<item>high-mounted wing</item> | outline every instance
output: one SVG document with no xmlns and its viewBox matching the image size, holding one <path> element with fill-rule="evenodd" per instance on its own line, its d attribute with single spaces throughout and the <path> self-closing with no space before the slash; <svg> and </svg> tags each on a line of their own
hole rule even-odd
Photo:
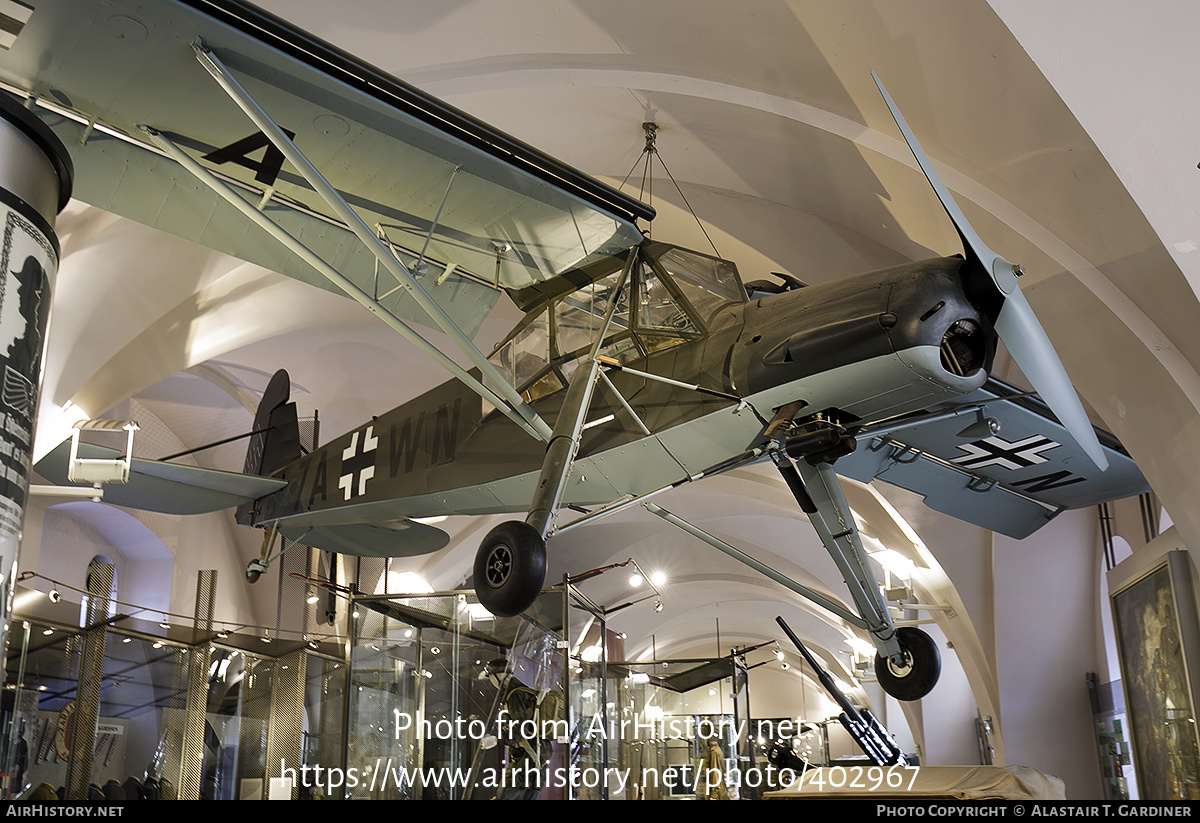
<svg viewBox="0 0 1200 823">
<path fill-rule="evenodd" d="M 1146 492 L 1150 488 L 1133 461 L 1111 434 L 1096 427 L 1095 434 L 1110 468 L 1102 471 L 1042 402 L 994 378 L 983 387 L 941 410 L 863 432 L 854 453 L 837 461 L 837 473 L 865 483 L 877 479 L 921 494 L 929 507 L 978 526 L 1019 539 L 1027 537 L 1063 510 L 1081 508 Z M 995 432 L 985 423 L 992 420 L 1000 424 Z"/>
<path fill-rule="evenodd" d="M 422 280 L 422 285 L 465 333 L 472 336 L 502 287 L 523 288 L 641 241 L 635 220 L 654 216 L 647 207 L 251 6 L 232 0 L 107 0 L 40 0 L 0 57 L 0 79 L 13 93 L 36 100 L 35 109 L 70 148 L 77 171 L 76 198 L 326 289 L 330 283 L 146 141 L 138 127 L 148 125 L 237 188 L 276 223 L 397 316 L 428 324 L 426 312 L 393 280 L 199 64 L 194 44 L 218 57 L 358 213 Z"/>
</svg>

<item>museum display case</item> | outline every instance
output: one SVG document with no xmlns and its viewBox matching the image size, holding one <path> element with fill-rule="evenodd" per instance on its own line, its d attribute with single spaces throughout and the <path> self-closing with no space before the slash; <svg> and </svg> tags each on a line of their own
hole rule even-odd
<svg viewBox="0 0 1200 823">
<path fill-rule="evenodd" d="M 340 765 L 344 747 L 345 661 L 333 656 L 337 646 L 273 637 L 258 630 L 198 632 L 192 624 L 140 620 L 102 606 L 100 620 L 86 602 L 52 601 L 42 593 L 25 591 L 17 599 L 35 604 L 15 617 L 6 660 L 0 730 L 3 741 L 4 797 L 24 797 L 43 784 L 71 799 L 246 799 L 319 794 L 318 785 L 302 786 L 296 776 L 318 764 Z M 75 722 L 91 714 L 94 724 Z"/>
<path fill-rule="evenodd" d="M 604 726 L 608 708 L 603 698 L 605 645 L 602 618 L 583 596 L 567 585 L 544 591 L 529 611 L 515 617 L 496 617 L 480 606 L 472 593 L 355 597 L 352 607 L 347 749 L 345 771 L 347 796 L 353 799 L 563 799 L 606 796 L 603 778 L 606 753 L 604 741 L 588 730 Z"/>
<path fill-rule="evenodd" d="M 625 799 L 738 799 L 756 796 L 759 785 L 749 785 L 743 778 L 753 774 L 757 784 L 759 773 L 750 769 L 749 701 L 746 670 L 731 658 L 708 659 L 609 663 L 607 681 L 616 701 L 608 734 L 610 747 L 617 749 L 613 764 L 629 776 Z"/>
</svg>

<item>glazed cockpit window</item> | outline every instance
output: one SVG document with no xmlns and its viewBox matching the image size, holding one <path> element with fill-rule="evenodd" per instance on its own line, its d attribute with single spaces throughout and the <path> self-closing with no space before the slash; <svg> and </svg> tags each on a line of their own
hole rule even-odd
<svg viewBox="0 0 1200 823">
<path fill-rule="evenodd" d="M 716 314 L 722 309 L 734 303 L 745 303 L 746 295 L 733 264 L 720 259 L 701 255 L 673 247 L 658 257 L 658 262 L 697 314 L 697 320 L 707 328 L 711 328 Z"/>
<path fill-rule="evenodd" d="M 639 258 L 617 300 L 617 305 L 600 353 L 624 364 L 698 338 L 720 321 L 717 314 L 732 304 L 745 302 L 744 293 L 734 266 L 726 261 L 659 244 L 650 244 L 638 250 Z M 593 347 L 626 264 L 626 257 L 613 257 L 601 277 L 564 296 L 557 297 L 530 316 L 492 355 L 491 360 L 528 402 L 562 389 Z"/>
<path fill-rule="evenodd" d="M 658 331 L 681 332 L 691 334 L 698 333 L 698 329 L 682 304 L 672 292 L 668 285 L 648 266 L 643 266 L 638 280 L 638 297 L 637 328 Z"/>
<path fill-rule="evenodd" d="M 603 326 L 609 304 L 620 277 L 619 272 L 594 282 L 554 303 L 555 327 L 555 356 L 565 356 L 582 352 L 590 348 Z M 629 312 L 628 287 L 619 296 L 619 303 L 608 331 L 608 338 L 629 330 Z"/>
<path fill-rule="evenodd" d="M 522 388 L 540 373 L 549 362 L 549 340 L 548 313 L 543 310 L 492 355 L 489 360 L 514 387 Z"/>
</svg>

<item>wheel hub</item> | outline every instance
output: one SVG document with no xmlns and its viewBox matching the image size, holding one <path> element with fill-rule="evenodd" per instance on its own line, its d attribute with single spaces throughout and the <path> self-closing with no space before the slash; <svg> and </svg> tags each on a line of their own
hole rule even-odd
<svg viewBox="0 0 1200 823">
<path fill-rule="evenodd" d="M 498 545 L 489 552 L 486 569 L 486 583 L 493 588 L 502 587 L 507 580 L 512 569 L 513 560 L 512 553 L 507 545 Z"/>
<path fill-rule="evenodd" d="M 888 658 L 887 663 L 888 669 L 894 676 L 902 678 L 911 673 L 912 669 L 912 659 L 910 655 L 906 653 Z"/>
</svg>

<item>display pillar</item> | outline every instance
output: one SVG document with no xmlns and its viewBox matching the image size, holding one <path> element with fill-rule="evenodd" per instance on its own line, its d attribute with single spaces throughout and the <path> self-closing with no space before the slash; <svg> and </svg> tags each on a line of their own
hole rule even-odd
<svg viewBox="0 0 1200 823">
<path fill-rule="evenodd" d="M 60 248 L 54 230 L 55 218 L 71 197 L 72 165 L 64 145 L 32 112 L 18 104 L 13 98 L 0 91 L 0 215 L 3 224 L 0 239 L 0 596 L 4 611 L 0 634 L 0 649 L 6 644 L 20 541 L 32 468 L 32 443 L 46 332 Z"/>
</svg>

